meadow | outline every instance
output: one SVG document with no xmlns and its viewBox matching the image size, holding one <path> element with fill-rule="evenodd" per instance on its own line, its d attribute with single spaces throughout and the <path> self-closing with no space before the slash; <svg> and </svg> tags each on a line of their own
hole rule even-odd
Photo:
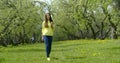
<svg viewBox="0 0 120 63">
<path fill-rule="evenodd" d="M 0 63 L 120 63 L 120 41 L 118 40 L 66 40 L 68 41 L 63 41 L 53 42 L 52 47 L 51 57 L 51 61 L 47 61 L 46 58 L 45 47 L 44 43 L 28 44 L 16 46 L 11 46 L 11 45 L 7 47 L 4 47 L 0 46 Z"/>
</svg>

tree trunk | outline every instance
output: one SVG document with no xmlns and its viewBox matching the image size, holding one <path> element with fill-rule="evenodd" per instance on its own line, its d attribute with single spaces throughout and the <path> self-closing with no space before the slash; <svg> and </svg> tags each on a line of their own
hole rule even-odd
<svg viewBox="0 0 120 63">
<path fill-rule="evenodd" d="M 92 25 L 90 24 L 92 23 L 88 23 L 89 26 L 93 34 L 93 39 L 96 39 L 96 34 L 94 29 Z"/>
<path fill-rule="evenodd" d="M 111 27 L 111 39 L 117 39 L 118 38 L 117 35 L 116 30 L 117 32 L 117 25 L 114 24 L 111 20 L 111 15 L 108 15 L 109 22 Z"/>
<path fill-rule="evenodd" d="M 112 27 L 111 28 L 111 39 L 117 39 L 118 37 L 117 38 L 116 28 Z"/>
</svg>

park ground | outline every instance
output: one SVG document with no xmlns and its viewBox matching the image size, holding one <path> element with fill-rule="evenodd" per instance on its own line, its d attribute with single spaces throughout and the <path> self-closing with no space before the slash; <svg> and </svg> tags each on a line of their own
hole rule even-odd
<svg viewBox="0 0 120 63">
<path fill-rule="evenodd" d="M 51 61 L 47 61 L 46 58 L 45 47 L 44 43 L 28 44 L 16 46 L 11 46 L 11 45 L 7 47 L 4 47 L 0 46 L 0 63 L 120 63 L 120 40 L 66 40 L 68 41 L 63 41 L 53 42 L 51 56 Z"/>
</svg>

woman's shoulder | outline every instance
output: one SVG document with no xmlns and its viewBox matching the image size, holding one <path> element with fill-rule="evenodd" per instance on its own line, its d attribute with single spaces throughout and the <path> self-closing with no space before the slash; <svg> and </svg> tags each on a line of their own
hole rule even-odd
<svg viewBox="0 0 120 63">
<path fill-rule="evenodd" d="M 45 23 L 45 21 L 42 21 L 42 23 Z"/>
<path fill-rule="evenodd" d="M 43 26 L 45 23 L 45 21 L 43 21 L 42 24 Z"/>
</svg>

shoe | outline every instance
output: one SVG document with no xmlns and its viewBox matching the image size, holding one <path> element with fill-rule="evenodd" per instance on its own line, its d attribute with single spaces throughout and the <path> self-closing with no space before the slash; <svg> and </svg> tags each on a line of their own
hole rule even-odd
<svg viewBox="0 0 120 63">
<path fill-rule="evenodd" d="M 50 58 L 47 58 L 48 61 L 50 61 Z"/>
</svg>

